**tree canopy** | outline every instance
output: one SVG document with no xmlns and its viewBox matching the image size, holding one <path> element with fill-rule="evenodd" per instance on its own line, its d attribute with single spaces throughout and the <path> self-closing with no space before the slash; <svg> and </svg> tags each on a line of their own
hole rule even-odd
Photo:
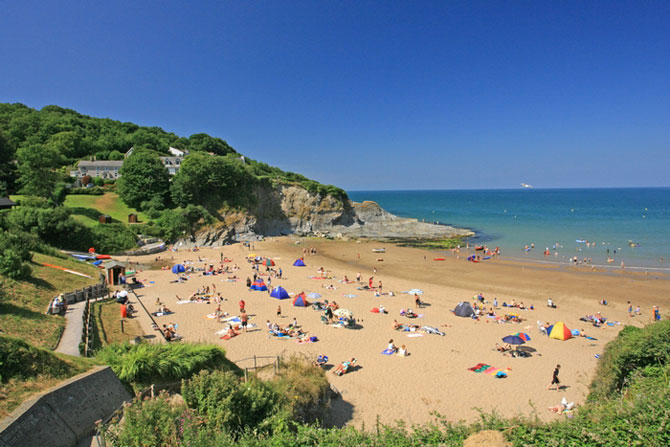
<svg viewBox="0 0 670 447">
<path fill-rule="evenodd" d="M 134 208 L 145 209 L 149 207 L 149 202 L 164 204 L 168 196 L 170 185 L 169 175 L 158 156 L 147 151 L 140 150 L 134 152 L 132 155 L 124 160 L 120 173 L 121 176 L 117 183 L 117 190 L 119 195 L 126 204 Z"/>
</svg>

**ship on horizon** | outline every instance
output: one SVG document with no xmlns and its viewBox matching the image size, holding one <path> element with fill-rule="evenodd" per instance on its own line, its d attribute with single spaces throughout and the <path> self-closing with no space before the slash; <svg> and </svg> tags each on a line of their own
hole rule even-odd
<svg viewBox="0 0 670 447">
<path fill-rule="evenodd" d="M 533 186 L 529 184 L 524 183 L 520 183 L 520 185 L 524 188 L 533 188 Z"/>
</svg>

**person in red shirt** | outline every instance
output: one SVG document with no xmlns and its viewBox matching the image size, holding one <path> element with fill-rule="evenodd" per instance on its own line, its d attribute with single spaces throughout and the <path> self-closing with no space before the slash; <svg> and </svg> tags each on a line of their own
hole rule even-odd
<svg viewBox="0 0 670 447">
<path fill-rule="evenodd" d="M 245 304 L 246 304 L 244 300 L 242 298 L 239 302 L 240 313 L 245 312 Z"/>
<path fill-rule="evenodd" d="M 370 277 L 369 280 L 369 287 L 370 289 L 374 288 L 373 285 L 373 278 L 375 277 Z"/>
</svg>

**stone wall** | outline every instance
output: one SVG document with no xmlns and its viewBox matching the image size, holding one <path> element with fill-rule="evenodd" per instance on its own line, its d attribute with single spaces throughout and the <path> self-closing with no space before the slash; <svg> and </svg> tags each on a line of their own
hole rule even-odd
<svg viewBox="0 0 670 447">
<path fill-rule="evenodd" d="M 130 401 L 132 397 L 119 380 L 109 366 L 101 366 L 69 379 L 43 395 L 25 402 L 8 417 L 0 422 L 0 447 L 28 446 L 71 447 L 76 446 L 78 440 L 89 434 L 93 429 L 97 420 L 104 419 L 112 413 L 125 401 Z"/>
</svg>

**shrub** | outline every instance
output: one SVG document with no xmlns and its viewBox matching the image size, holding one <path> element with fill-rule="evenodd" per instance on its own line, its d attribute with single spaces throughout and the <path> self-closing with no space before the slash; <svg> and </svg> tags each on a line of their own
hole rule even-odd
<svg viewBox="0 0 670 447">
<path fill-rule="evenodd" d="M 285 360 L 280 372 L 273 382 L 274 388 L 282 398 L 282 404 L 290 415 L 290 420 L 301 422 L 311 422 L 324 419 L 329 402 L 330 386 L 323 369 L 314 367 L 308 359 L 302 356 L 293 356 Z"/>
<path fill-rule="evenodd" d="M 609 343 L 600 362 L 594 379 L 591 385 L 591 392 L 588 399 L 594 401 L 614 397 L 623 390 L 634 372 L 650 366 L 656 366 L 667 364 L 670 358 L 670 319 L 656 323 L 651 324 L 642 329 L 631 326 L 627 326 L 618 334 L 617 338 Z"/>
<path fill-rule="evenodd" d="M 68 191 L 68 194 L 75 195 L 102 195 L 104 194 L 104 190 L 102 187 L 98 186 L 87 188 L 88 187 L 77 188 L 73 188 Z"/>
<path fill-rule="evenodd" d="M 225 352 L 217 346 L 212 345 L 187 343 L 165 344 L 150 344 L 144 343 L 136 345 L 125 344 L 109 344 L 96 354 L 96 358 L 103 363 L 109 364 L 120 379 L 125 382 L 135 386 L 149 385 L 154 382 L 163 382 L 187 378 L 204 369 L 224 369 L 238 371 L 237 367 L 225 357 Z"/>
<path fill-rule="evenodd" d="M 203 371 L 183 383 L 182 394 L 187 404 L 197 412 L 203 419 L 209 430 L 218 431 L 225 431 L 231 434 L 236 435 L 250 429 L 260 430 L 263 426 L 262 422 L 272 415 L 276 408 L 274 402 L 277 397 L 272 389 L 263 382 L 253 379 L 245 383 L 241 382 L 239 377 L 231 372 L 216 371 L 215 372 Z"/>
<path fill-rule="evenodd" d="M 118 224 L 100 224 L 91 228 L 92 239 L 92 243 L 98 252 L 103 253 L 112 253 L 133 248 L 137 246 L 137 240 L 135 235 L 132 230 L 125 225 L 116 223 Z"/>
</svg>

